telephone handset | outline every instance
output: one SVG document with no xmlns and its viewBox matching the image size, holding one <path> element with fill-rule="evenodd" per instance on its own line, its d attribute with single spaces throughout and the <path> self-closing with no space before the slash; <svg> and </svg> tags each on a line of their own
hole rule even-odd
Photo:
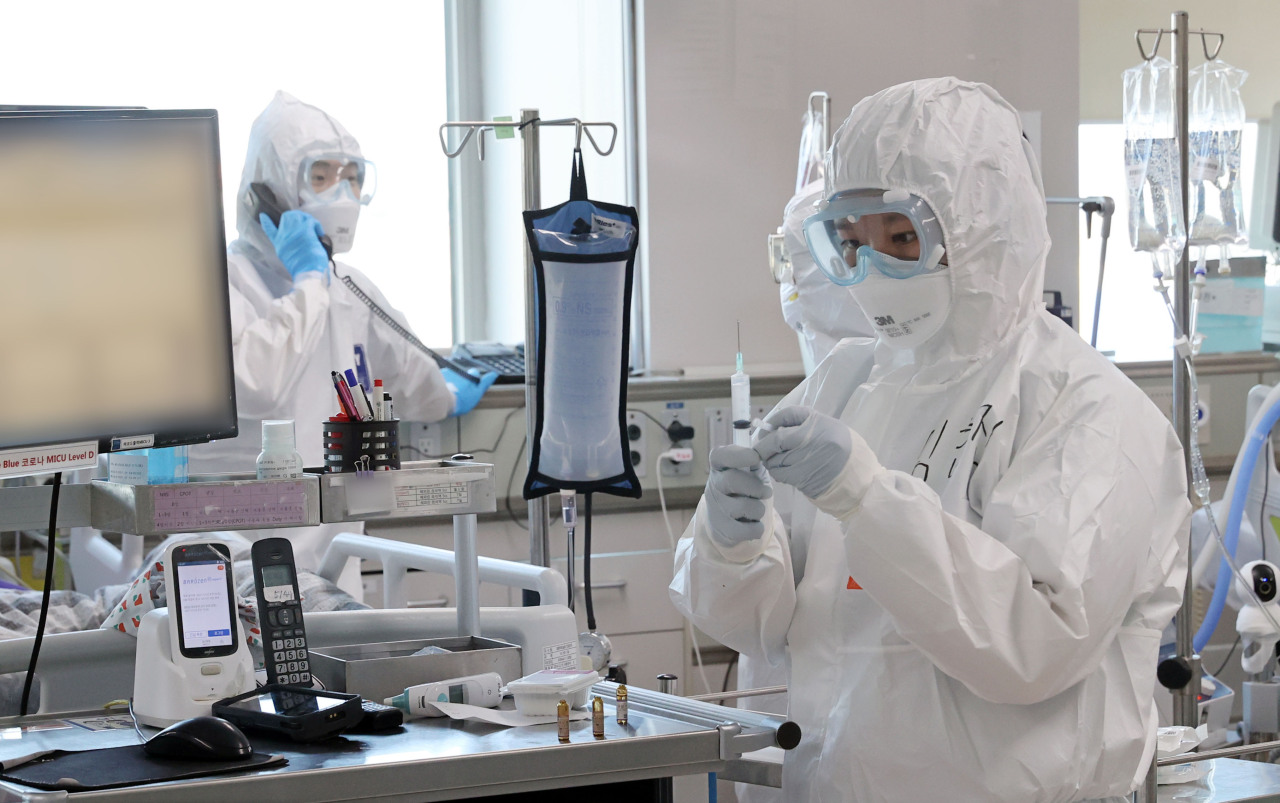
<svg viewBox="0 0 1280 803">
<path fill-rule="evenodd" d="M 253 211 L 255 219 L 259 214 L 266 214 L 273 224 L 279 226 L 281 216 L 286 209 L 279 201 L 272 190 L 265 183 L 253 182 L 250 186 L 248 197 L 253 206 Z M 333 247 L 331 239 L 326 235 L 321 235 L 319 239 L 329 258 L 333 260 Z"/>
<path fill-rule="evenodd" d="M 291 544 L 287 538 L 274 537 L 258 540 L 252 545 L 251 554 L 261 636 L 268 682 L 309 686 L 311 681 L 308 651 L 302 615 L 301 598 Z"/>
<path fill-rule="evenodd" d="M 336 265 L 333 261 L 333 247 L 331 239 L 326 235 L 321 235 L 320 241 L 330 259 L 334 274 L 347 286 L 350 291 L 370 309 L 372 313 L 413 346 L 426 354 L 436 362 L 438 366 L 450 368 L 460 376 L 476 384 L 480 382 L 480 378 L 469 373 L 466 368 L 441 355 L 424 344 L 383 309 L 348 276 L 342 276 L 337 273 Z M 266 214 L 271 221 L 278 226 L 281 216 L 286 209 L 267 184 L 253 181 L 249 186 L 248 199 L 253 206 L 254 215 Z"/>
</svg>

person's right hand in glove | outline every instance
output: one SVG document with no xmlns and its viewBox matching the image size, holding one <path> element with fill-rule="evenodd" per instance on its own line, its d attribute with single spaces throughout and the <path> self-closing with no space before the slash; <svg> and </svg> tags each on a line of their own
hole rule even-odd
<svg viewBox="0 0 1280 803">
<path fill-rule="evenodd" d="M 321 225 L 312 215 L 296 210 L 290 210 L 283 213 L 278 228 L 266 214 L 260 214 L 259 219 L 264 232 L 272 243 L 280 260 L 288 270 L 295 283 L 302 277 L 316 271 L 322 276 L 328 276 L 329 258 L 319 238 L 325 234 Z"/>
</svg>

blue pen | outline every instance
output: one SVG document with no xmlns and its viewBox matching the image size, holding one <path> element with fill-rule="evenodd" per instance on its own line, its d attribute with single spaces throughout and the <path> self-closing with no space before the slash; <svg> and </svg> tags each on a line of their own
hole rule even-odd
<svg viewBox="0 0 1280 803">
<path fill-rule="evenodd" d="M 373 411 L 366 392 L 361 384 L 357 381 L 355 372 L 351 369 L 345 369 L 344 374 L 348 387 L 356 403 L 357 410 L 360 414 L 360 421 L 366 421 L 373 420 Z"/>
</svg>

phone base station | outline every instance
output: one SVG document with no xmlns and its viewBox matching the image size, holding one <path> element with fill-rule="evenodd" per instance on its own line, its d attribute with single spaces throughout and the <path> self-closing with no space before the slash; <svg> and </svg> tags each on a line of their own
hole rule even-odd
<svg viewBox="0 0 1280 803">
<path fill-rule="evenodd" d="M 141 620 L 138 631 L 134 678 L 134 714 L 141 724 L 162 728 L 192 717 L 210 715 L 213 702 L 252 690 L 255 686 L 253 662 L 244 638 L 238 639 L 239 648 L 235 654 L 218 658 L 191 659 L 182 656 L 172 642 L 168 609 L 157 609 L 148 612 Z"/>
</svg>

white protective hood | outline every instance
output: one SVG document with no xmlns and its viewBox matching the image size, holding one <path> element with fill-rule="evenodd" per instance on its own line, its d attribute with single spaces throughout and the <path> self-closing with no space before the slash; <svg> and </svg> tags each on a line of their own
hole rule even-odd
<svg viewBox="0 0 1280 803">
<path fill-rule="evenodd" d="M 251 129 L 236 205 L 236 221 L 239 238 L 230 245 L 231 253 L 245 256 L 252 262 L 277 298 L 293 289 L 292 279 L 262 229 L 249 198 L 250 183 L 265 183 L 287 210 L 300 206 L 300 167 L 307 156 L 328 153 L 340 153 L 355 157 L 362 156 L 358 142 L 341 124 L 319 108 L 303 102 L 283 91 L 278 91 L 268 106 L 255 120 Z"/>
<path fill-rule="evenodd" d="M 802 229 L 803 220 L 814 212 L 814 204 L 824 196 L 824 182 L 820 179 L 807 184 L 787 204 L 784 214 L 784 248 L 791 265 L 791 278 L 781 281 L 780 298 L 784 319 L 799 336 L 807 373 L 823 360 L 840 340 L 847 337 L 874 337 L 873 329 L 847 287 L 834 284 L 818 268 L 808 248 Z"/>
<path fill-rule="evenodd" d="M 1017 111 L 988 86 L 944 78 L 896 85 L 858 103 L 834 136 L 825 171 L 826 197 L 852 189 L 904 189 L 923 198 L 938 216 L 943 228 L 953 296 L 950 314 L 941 331 L 915 350 L 916 382 L 931 384 L 954 380 L 991 355 L 994 349 L 1041 307 L 1045 260 L 1050 246 L 1041 178 L 1030 143 L 1023 136 Z M 887 363 L 897 355 L 885 352 L 876 361 Z"/>
</svg>

